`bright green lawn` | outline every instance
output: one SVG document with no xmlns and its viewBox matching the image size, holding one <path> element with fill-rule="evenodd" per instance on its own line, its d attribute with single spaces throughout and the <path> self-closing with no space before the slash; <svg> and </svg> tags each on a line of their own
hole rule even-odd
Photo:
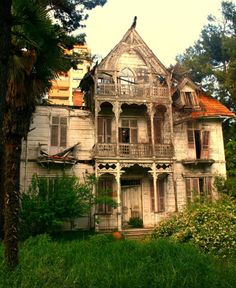
<svg viewBox="0 0 236 288">
<path fill-rule="evenodd" d="M 5 265 L 4 267 L 2 246 L 0 244 L 0 287 L 8 288 L 44 287 L 69 288 L 74 287 L 85 288 L 94 287 L 111 288 L 122 287 L 126 288 L 145 287 L 162 287 L 166 288 L 171 287 L 179 288 L 183 287 L 192 288 L 197 287 L 201 288 L 208 287 L 222 287 L 227 288 L 232 287 L 236 287 L 236 268 L 235 261 L 218 260 L 214 258 L 200 254 L 194 247 L 186 246 L 182 244 L 175 244 L 165 241 L 155 240 L 142 242 L 125 240 L 119 241 L 114 241 L 110 237 L 102 235 L 96 235 L 87 240 L 73 240 L 53 241 L 47 236 L 40 236 L 29 239 L 21 244 L 20 255 L 20 266 L 13 272 L 9 272 Z"/>
</svg>

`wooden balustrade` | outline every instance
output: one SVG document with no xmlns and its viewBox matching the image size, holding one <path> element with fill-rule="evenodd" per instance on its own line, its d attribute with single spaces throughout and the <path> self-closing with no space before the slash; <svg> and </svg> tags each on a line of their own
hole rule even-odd
<svg viewBox="0 0 236 288">
<path fill-rule="evenodd" d="M 95 147 L 95 154 L 96 156 L 105 157 L 115 157 L 117 156 L 123 158 L 147 158 L 155 156 L 157 158 L 168 158 L 173 157 L 173 145 L 171 144 L 156 144 L 155 147 L 155 152 L 153 156 L 153 152 L 152 145 L 147 143 L 136 143 L 138 144 L 120 143 L 118 146 L 118 152 L 117 149 L 117 144 L 113 143 L 97 143 Z"/>
<path fill-rule="evenodd" d="M 113 96 L 117 95 L 121 99 L 136 98 L 141 99 L 143 98 L 148 99 L 152 98 L 156 100 L 159 99 L 163 99 L 164 102 L 168 101 L 168 88 L 166 87 L 152 86 L 148 84 L 134 84 L 132 85 L 120 84 L 102 83 L 98 83 L 96 89 L 96 94 L 99 95 Z"/>
</svg>

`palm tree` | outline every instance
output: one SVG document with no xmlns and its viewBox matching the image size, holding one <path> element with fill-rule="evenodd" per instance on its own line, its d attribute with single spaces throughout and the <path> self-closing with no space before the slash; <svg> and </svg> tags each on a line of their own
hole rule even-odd
<svg viewBox="0 0 236 288">
<path fill-rule="evenodd" d="M 2 111 L 3 118 L 0 124 L 0 128 L 2 128 L 2 135 L 5 140 L 2 146 L 3 154 L 2 174 L 0 174 L 0 194 L 4 196 L 4 234 L 5 256 L 7 262 L 11 267 L 15 267 L 18 263 L 18 229 L 19 201 L 20 193 L 19 184 L 21 148 L 22 139 L 27 136 L 33 113 L 38 102 L 48 90 L 52 79 L 54 79 L 59 71 L 68 71 L 74 61 L 64 55 L 64 49 L 71 48 L 79 40 L 76 37 L 68 36 L 67 32 L 71 32 L 74 29 L 80 27 L 80 22 L 85 18 L 84 9 L 91 9 L 98 5 L 104 5 L 107 0 L 12 0 L 12 7 L 13 20 L 11 34 L 11 46 L 9 50 L 9 58 L 7 80 L 7 91 L 3 102 L 5 105 Z M 59 20 L 60 25 L 52 21 L 52 15 Z M 81 10 L 74 10 L 77 4 L 83 5 Z"/>
<path fill-rule="evenodd" d="M 11 23 L 11 1 L 7 0 L 3 0 L 0 6 L 0 26 L 3 29 L 0 29 L 0 52 L 1 50 L 0 57 L 0 175 L 3 175 L 3 165 L 1 165 L 3 162 L 3 135 L 2 131 L 3 117 L 3 112 L 5 108 L 5 98 L 7 86 L 8 63 L 11 37 L 10 39 Z M 3 233 L 4 215 L 3 210 L 4 206 L 3 204 L 4 199 L 3 190 L 3 181 L 0 181 L 0 239 L 3 239 Z"/>
<path fill-rule="evenodd" d="M 62 46 L 60 45 L 61 35 L 59 35 L 60 29 L 52 24 L 43 6 L 35 6 L 33 1 L 13 1 L 13 11 L 15 11 L 15 24 L 12 30 L 12 35 L 9 64 L 9 70 L 7 84 L 6 102 L 3 123 L 3 130 L 5 141 L 3 147 L 4 154 L 3 159 L 3 165 L 5 172 L 3 176 L 4 198 L 4 234 L 5 256 L 9 265 L 13 267 L 18 264 L 18 231 L 19 193 L 19 176 L 22 138 L 26 137 L 37 101 L 45 94 L 50 86 L 50 82 L 55 76 L 58 70 L 68 70 L 69 59 L 65 59 Z M 21 8 L 19 4 L 22 4 Z"/>
</svg>

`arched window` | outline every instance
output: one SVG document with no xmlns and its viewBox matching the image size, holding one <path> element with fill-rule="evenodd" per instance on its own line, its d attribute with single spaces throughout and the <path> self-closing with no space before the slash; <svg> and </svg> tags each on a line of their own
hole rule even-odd
<svg viewBox="0 0 236 288">
<path fill-rule="evenodd" d="M 129 68 L 125 68 L 121 71 L 120 76 L 120 83 L 122 84 L 131 85 L 129 84 L 134 84 L 135 79 L 134 74 Z"/>
</svg>

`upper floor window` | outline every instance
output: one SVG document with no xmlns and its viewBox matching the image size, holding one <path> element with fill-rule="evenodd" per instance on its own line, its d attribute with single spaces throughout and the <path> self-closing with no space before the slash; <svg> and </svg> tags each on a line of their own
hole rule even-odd
<svg viewBox="0 0 236 288">
<path fill-rule="evenodd" d="M 52 116 L 51 123 L 51 146 L 64 147 L 66 147 L 67 141 L 67 117 Z"/>
<path fill-rule="evenodd" d="M 98 143 L 111 143 L 112 125 L 112 118 L 98 117 Z"/>
<path fill-rule="evenodd" d="M 192 122 L 189 122 L 187 128 L 187 133 L 188 147 L 191 149 L 195 149 L 196 157 L 196 159 L 208 159 L 209 157 L 209 144 L 210 132 L 206 130 L 200 130 L 198 126 L 193 124 Z"/>
<path fill-rule="evenodd" d="M 121 122 L 121 126 L 119 129 L 119 142 L 122 143 L 138 143 L 138 129 L 137 120 L 135 119 L 122 119 Z"/>
<path fill-rule="evenodd" d="M 195 91 L 185 91 L 180 94 L 184 95 L 181 97 L 183 97 L 183 101 L 185 106 L 191 108 L 195 106 L 195 108 L 198 104 L 198 101 Z"/>
<path fill-rule="evenodd" d="M 135 84 L 135 79 L 134 74 L 129 68 L 125 68 L 121 71 L 120 76 L 120 83 L 123 84 L 129 85 L 130 84 Z"/>
</svg>

